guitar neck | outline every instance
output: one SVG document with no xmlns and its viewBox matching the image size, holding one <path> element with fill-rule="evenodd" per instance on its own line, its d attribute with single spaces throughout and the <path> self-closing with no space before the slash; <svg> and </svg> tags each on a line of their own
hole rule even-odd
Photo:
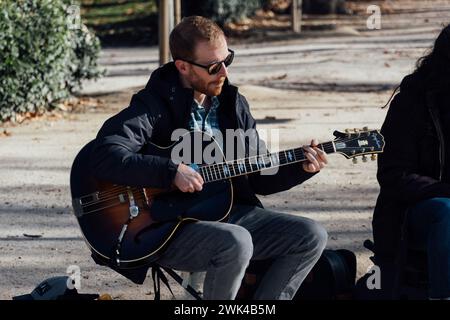
<svg viewBox="0 0 450 320">
<path fill-rule="evenodd" d="M 242 159 L 219 163 L 199 166 L 198 171 L 201 175 L 205 183 L 222 180 L 258 172 L 282 166 L 307 160 L 302 147 L 285 150 L 264 155 L 254 156 Z M 336 150 L 334 142 L 330 141 L 318 145 L 317 147 L 328 154 L 335 153 Z"/>
</svg>

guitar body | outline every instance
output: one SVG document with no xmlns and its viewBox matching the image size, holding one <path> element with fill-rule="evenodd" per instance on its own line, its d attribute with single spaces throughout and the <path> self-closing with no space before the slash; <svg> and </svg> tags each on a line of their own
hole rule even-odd
<svg viewBox="0 0 450 320">
<path fill-rule="evenodd" d="M 163 249 L 184 224 L 200 220 L 211 221 L 222 221 L 226 220 L 231 209 L 233 200 L 233 189 L 229 179 L 204 184 L 202 191 L 193 193 L 184 193 L 176 189 L 168 190 L 132 187 L 117 185 L 107 181 L 98 180 L 91 172 L 89 164 L 90 153 L 94 142 L 90 141 L 78 154 L 74 161 L 71 172 L 71 191 L 74 211 L 83 235 L 95 258 L 109 265 L 113 264 L 121 268 L 132 268 L 144 266 L 156 260 Z M 171 148 L 182 142 L 178 141 L 171 146 L 162 148 L 152 144 L 144 153 L 159 156 L 170 157 Z M 115 254 L 121 233 L 123 234 L 120 246 L 119 254 Z M 130 220 L 131 213 L 137 215 Z M 127 225 L 125 232 L 123 225 Z"/>
</svg>

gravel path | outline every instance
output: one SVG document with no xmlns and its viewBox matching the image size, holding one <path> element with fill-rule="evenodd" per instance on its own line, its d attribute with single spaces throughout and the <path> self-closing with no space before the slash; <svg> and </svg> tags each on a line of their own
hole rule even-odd
<svg viewBox="0 0 450 320">
<path fill-rule="evenodd" d="M 108 72 L 107 76 L 96 83 L 86 82 L 83 92 L 100 99 L 105 107 L 88 109 L 81 113 L 72 113 L 44 121 L 32 121 L 17 127 L 6 128 L 12 135 L 0 137 L 0 299 L 9 299 L 13 296 L 31 291 L 40 281 L 51 276 L 64 275 L 68 266 L 77 264 L 81 269 L 81 292 L 108 292 L 116 299 L 153 299 L 151 277 L 141 286 L 137 286 L 107 268 L 98 266 L 91 260 L 72 212 L 69 188 L 69 175 L 71 164 L 78 150 L 94 136 L 105 119 L 127 105 L 131 94 L 144 85 L 157 62 L 157 48 L 104 49 L 101 62 Z M 450 1 L 438 1 L 446 11 L 424 6 L 423 10 L 402 13 L 385 15 L 385 28 L 379 31 L 364 30 L 365 17 L 344 19 L 336 31 L 318 37 L 313 34 L 302 35 L 298 39 L 280 40 L 253 45 L 235 44 L 236 61 L 230 70 L 232 82 L 238 83 L 250 102 L 261 129 L 276 128 L 280 130 L 280 148 L 299 146 L 314 136 L 325 142 L 333 138 L 332 132 L 337 129 L 368 127 L 379 128 L 387 112 L 381 108 L 390 96 L 391 89 L 414 67 L 414 63 L 431 45 L 442 24 L 450 20 Z M 311 180 L 286 192 L 260 198 L 267 207 L 295 214 L 300 214 L 320 221 L 329 231 L 329 248 L 351 248 L 358 256 L 358 275 L 363 274 L 370 265 L 369 252 L 362 247 L 362 242 L 371 237 L 371 217 L 378 192 L 375 162 L 355 164 L 339 155 L 329 155 L 330 165 Z M 175 285 L 176 297 L 182 297 L 183 291 Z M 171 299 L 165 290 L 162 298 Z M 412 29 L 408 20 L 415 22 Z"/>
</svg>

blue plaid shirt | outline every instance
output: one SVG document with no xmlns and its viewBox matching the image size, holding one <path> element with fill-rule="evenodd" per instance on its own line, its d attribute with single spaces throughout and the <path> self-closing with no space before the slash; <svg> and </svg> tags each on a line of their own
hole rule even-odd
<svg viewBox="0 0 450 320">
<path fill-rule="evenodd" d="M 217 97 L 213 96 L 211 99 L 211 105 L 208 112 L 204 107 L 200 105 L 194 100 L 192 106 L 190 123 L 189 121 L 190 130 L 197 130 L 205 132 L 209 134 L 214 137 L 216 137 L 215 133 L 220 131 L 217 111 L 220 104 Z"/>
</svg>

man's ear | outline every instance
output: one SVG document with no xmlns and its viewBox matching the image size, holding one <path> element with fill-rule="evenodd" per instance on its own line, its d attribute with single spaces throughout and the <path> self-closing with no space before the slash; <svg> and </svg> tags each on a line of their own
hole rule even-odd
<svg viewBox="0 0 450 320">
<path fill-rule="evenodd" d="M 180 60 L 175 60 L 175 65 L 180 74 L 185 75 L 188 73 L 188 63 L 184 61 Z"/>
</svg>

